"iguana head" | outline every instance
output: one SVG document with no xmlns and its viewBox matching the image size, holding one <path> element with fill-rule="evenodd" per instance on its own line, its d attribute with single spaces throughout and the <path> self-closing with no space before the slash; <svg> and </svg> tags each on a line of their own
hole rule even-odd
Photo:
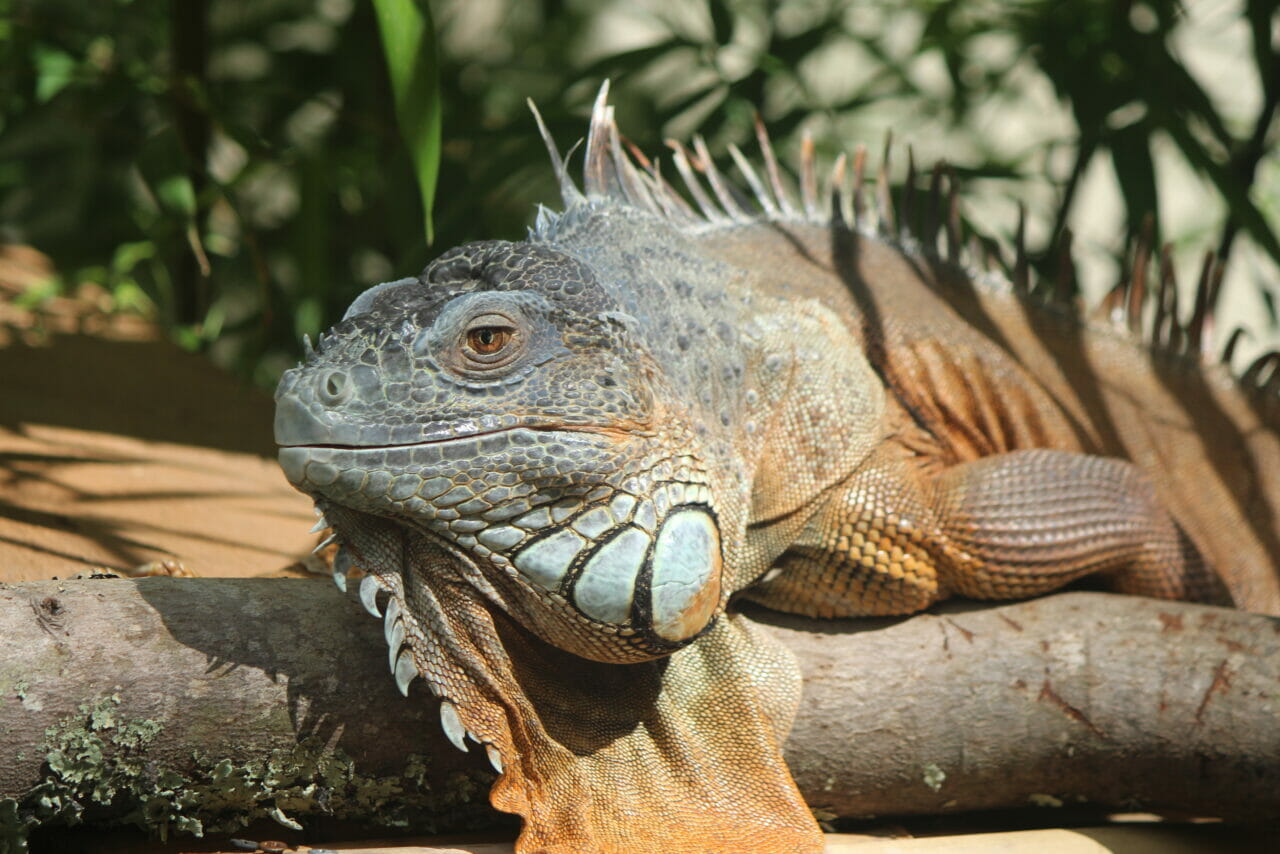
<svg viewBox="0 0 1280 854">
<path fill-rule="evenodd" d="M 698 432 L 665 401 L 672 397 L 644 341 L 588 263 L 540 243 L 483 242 L 448 251 L 417 277 L 380 285 L 361 295 L 305 363 L 284 376 L 277 393 L 276 435 L 283 467 L 292 483 L 324 505 L 344 507 L 351 522 L 337 532 L 367 565 L 357 513 L 391 520 L 437 542 L 486 577 L 498 605 L 539 636 L 560 648 L 600 661 L 637 661 L 671 653 L 707 629 L 722 603 L 720 538 L 707 466 L 698 458 Z"/>
</svg>

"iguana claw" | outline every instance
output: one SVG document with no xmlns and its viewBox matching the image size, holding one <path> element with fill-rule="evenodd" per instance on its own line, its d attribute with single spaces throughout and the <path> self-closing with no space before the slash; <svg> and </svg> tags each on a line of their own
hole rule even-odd
<svg viewBox="0 0 1280 854">
<path fill-rule="evenodd" d="M 387 633 L 387 637 L 389 660 L 389 666 L 393 674 L 395 673 L 398 661 L 398 656 L 405 640 L 405 630 L 403 624 L 397 620 Z"/>
<path fill-rule="evenodd" d="M 410 683 L 419 675 L 416 666 L 413 661 L 413 656 L 411 650 L 407 648 L 402 648 L 394 663 L 393 672 L 397 687 L 403 695 L 407 697 Z"/>
<path fill-rule="evenodd" d="M 373 575 L 366 575 L 361 582 L 359 590 L 359 595 L 362 603 L 368 612 L 375 617 L 382 617 L 382 613 L 377 606 L 377 594 L 379 591 L 379 586 Z"/>
<path fill-rule="evenodd" d="M 391 646 L 394 629 L 399 623 L 401 608 L 399 601 L 394 595 L 388 599 L 385 615 L 383 615 L 384 623 L 384 636 L 389 646 Z M 399 644 L 395 644 L 395 649 L 398 651 Z"/>
<path fill-rule="evenodd" d="M 344 549 L 340 549 L 335 557 L 333 565 L 333 579 L 335 584 L 341 592 L 346 593 L 347 589 L 347 585 L 346 581 L 349 570 L 353 567 L 353 561 L 349 552 Z"/>
<path fill-rule="evenodd" d="M 498 774 L 503 774 L 503 766 L 500 753 L 493 745 L 486 745 L 486 753 L 490 763 Z"/>
<path fill-rule="evenodd" d="M 445 734 L 454 746 L 463 752 L 469 752 L 465 740 L 465 730 L 456 708 L 449 700 L 442 700 L 440 707 L 441 724 Z"/>
</svg>

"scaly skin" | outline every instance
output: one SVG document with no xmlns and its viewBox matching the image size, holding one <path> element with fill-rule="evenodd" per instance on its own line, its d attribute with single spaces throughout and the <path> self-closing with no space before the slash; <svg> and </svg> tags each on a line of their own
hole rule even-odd
<svg viewBox="0 0 1280 854">
<path fill-rule="evenodd" d="M 795 664 L 733 616 L 729 598 L 740 592 L 775 608 L 816 616 L 913 613 L 951 595 L 998 599 L 1037 595 L 1092 573 L 1123 592 L 1278 608 L 1276 585 L 1243 586 L 1241 566 L 1280 568 L 1280 494 L 1257 474 L 1280 469 L 1275 409 L 1172 357 L 1162 362 L 1127 337 L 1090 330 L 1074 314 L 1042 310 L 1006 285 L 980 286 L 957 265 L 896 247 L 763 194 L 766 219 L 724 207 L 698 215 L 623 158 L 603 99 L 587 145 L 586 198 L 566 183 L 566 212 L 544 218 L 526 243 L 474 243 L 444 254 L 421 274 L 364 293 L 303 365 L 285 375 L 277 393 L 280 460 L 292 484 L 312 495 L 343 545 L 337 569 L 365 568 L 362 596 L 372 611 L 384 590 L 391 667 L 403 691 L 419 675 L 442 700 L 442 725 L 460 747 L 471 734 L 501 773 L 492 803 L 525 819 L 520 852 L 818 852 L 822 839 L 788 775 L 779 752 L 800 696 Z M 1228 425 L 1235 470 L 1197 426 L 1209 416 Z M 1197 387 L 1199 412 L 1166 399 L 1178 383 Z M 1120 412 L 1143 417 L 1143 429 L 1116 424 Z M 1231 499 L 1206 508 L 1200 494 Z M 1171 473 L 1168 458 L 1192 468 Z"/>
</svg>

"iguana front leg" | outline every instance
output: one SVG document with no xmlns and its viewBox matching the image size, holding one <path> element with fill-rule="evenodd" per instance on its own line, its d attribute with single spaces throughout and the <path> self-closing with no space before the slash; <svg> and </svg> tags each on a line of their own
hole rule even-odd
<svg viewBox="0 0 1280 854">
<path fill-rule="evenodd" d="M 982 599 L 1014 599 L 1044 594 L 1084 576 L 1101 573 L 1116 590 L 1155 597 L 1228 602 L 1224 586 L 1205 566 L 1197 550 L 1159 502 L 1148 479 L 1132 464 L 1121 460 L 1046 449 L 1014 451 L 956 465 L 931 478 L 923 476 L 893 447 L 878 450 L 843 484 L 831 492 L 793 547 L 777 562 L 776 571 L 748 595 L 771 607 L 818 617 L 911 614 L 953 594 Z"/>
</svg>

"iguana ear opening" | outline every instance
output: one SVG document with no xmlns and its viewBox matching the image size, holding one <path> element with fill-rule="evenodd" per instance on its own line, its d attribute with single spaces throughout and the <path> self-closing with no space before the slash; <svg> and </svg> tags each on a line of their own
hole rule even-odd
<svg viewBox="0 0 1280 854">
<path fill-rule="evenodd" d="M 733 616 L 722 620 L 692 644 L 666 659 L 630 665 L 594 663 L 545 644 L 488 603 L 472 586 L 450 577 L 447 552 L 432 562 L 417 554 L 403 583 L 409 611 L 418 625 L 408 633 L 419 670 L 452 705 L 463 728 L 496 751 L 501 773 L 490 794 L 493 806 L 525 820 L 517 852 L 664 854 L 720 852 L 775 854 L 822 851 L 822 838 L 782 759 L 781 744 L 799 701 L 800 675 L 791 653 Z"/>
</svg>

